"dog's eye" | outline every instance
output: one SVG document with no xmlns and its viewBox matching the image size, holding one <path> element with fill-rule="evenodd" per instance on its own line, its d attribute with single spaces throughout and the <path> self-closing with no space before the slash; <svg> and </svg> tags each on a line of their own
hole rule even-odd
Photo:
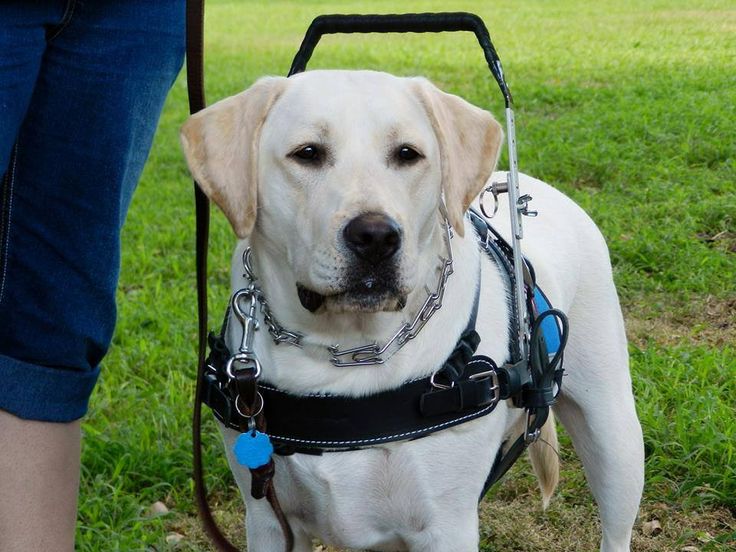
<svg viewBox="0 0 736 552">
<path fill-rule="evenodd" d="M 411 162 L 423 156 L 413 148 L 407 145 L 402 145 L 396 152 L 396 156 L 400 161 L 405 162 Z"/>
<path fill-rule="evenodd" d="M 291 155 L 303 161 L 308 162 L 316 162 L 320 160 L 322 156 L 321 150 L 318 146 L 310 144 L 302 147 L 292 153 Z"/>
</svg>

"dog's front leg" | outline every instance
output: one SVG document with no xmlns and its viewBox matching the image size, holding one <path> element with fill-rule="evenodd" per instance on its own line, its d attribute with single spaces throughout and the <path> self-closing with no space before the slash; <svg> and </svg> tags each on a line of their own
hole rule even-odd
<svg viewBox="0 0 736 552">
<path fill-rule="evenodd" d="M 259 500 L 246 500 L 246 520 L 247 548 L 248 552 L 280 552 L 285 550 L 285 537 L 269 503 L 265 499 Z M 294 543 L 293 552 L 312 552 L 311 539 L 292 525 L 292 529 L 294 533 Z"/>
<path fill-rule="evenodd" d="M 274 515 L 270 510 L 270 506 L 266 500 L 246 500 L 246 519 L 247 551 L 252 552 L 283 551 L 285 548 L 285 540 L 280 527 Z"/>
</svg>

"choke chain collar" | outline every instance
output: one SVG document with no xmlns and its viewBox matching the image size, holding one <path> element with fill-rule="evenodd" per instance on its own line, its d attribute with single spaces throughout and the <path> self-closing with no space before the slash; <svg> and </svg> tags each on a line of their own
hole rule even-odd
<svg viewBox="0 0 736 552">
<path fill-rule="evenodd" d="M 441 308 L 448 279 L 453 272 L 452 231 L 448 221 L 444 220 L 444 232 L 443 236 L 447 250 L 447 257 L 440 256 L 440 271 L 436 287 L 433 291 L 425 287 L 427 297 L 411 322 L 404 322 L 384 345 L 375 342 L 343 349 L 339 344 L 328 346 L 319 346 L 327 351 L 331 363 L 336 366 L 345 367 L 383 364 L 408 342 L 416 337 L 435 312 Z M 299 347 L 307 345 L 306 336 L 299 332 L 287 329 L 277 321 L 261 288 L 257 283 L 258 279 L 253 269 L 252 258 L 252 249 L 249 247 L 244 250 L 243 257 L 244 276 L 248 282 L 248 286 L 235 292 L 231 299 L 231 310 L 243 325 L 243 334 L 239 353 L 255 358 L 252 347 L 253 333 L 257 327 L 257 322 L 255 310 L 256 302 L 260 305 L 264 321 L 275 344 L 283 343 Z M 248 308 L 243 310 L 243 304 L 247 300 Z"/>
</svg>

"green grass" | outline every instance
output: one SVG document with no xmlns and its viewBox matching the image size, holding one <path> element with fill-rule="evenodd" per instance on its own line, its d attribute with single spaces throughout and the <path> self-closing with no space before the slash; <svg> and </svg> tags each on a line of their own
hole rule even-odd
<svg viewBox="0 0 736 552">
<path fill-rule="evenodd" d="M 671 519 L 660 541 L 637 536 L 636 550 L 662 550 L 693 543 L 705 550 L 733 550 L 736 503 L 736 155 L 736 9 L 727 1 L 584 2 L 539 0 L 524 2 L 415 1 L 402 4 L 401 9 L 416 11 L 463 10 L 478 12 L 489 26 L 515 97 L 520 167 L 566 191 L 594 217 L 608 241 L 631 339 L 632 369 L 647 451 L 647 479 L 643 515 Z M 178 145 L 177 130 L 187 115 L 185 83 L 180 78 L 169 97 L 156 142 L 125 227 L 118 328 L 85 424 L 78 546 L 80 550 L 165 550 L 167 531 L 186 534 L 184 549 L 198 550 L 201 536 L 194 530 L 189 425 L 195 363 L 194 227 L 191 185 Z M 393 12 L 396 2 L 278 1 L 211 1 L 207 8 L 206 75 L 209 103 L 241 90 L 263 74 L 285 74 L 307 26 L 316 14 L 331 12 Z M 375 68 L 406 75 L 421 74 L 502 117 L 502 102 L 472 35 L 447 34 L 434 36 L 327 37 L 317 49 L 311 67 Z M 549 513 L 529 515 L 528 530 L 587 535 L 572 545 L 510 535 L 490 513 L 513 507 L 510 516 L 538 509 L 533 480 L 519 467 L 484 509 L 483 550 L 589 550 L 596 546 L 594 512 L 579 468 L 567 443 L 561 490 Z M 210 422 L 205 455 L 209 486 L 233 533 L 239 530 L 237 499 L 213 426 Z M 228 294 L 228 258 L 234 241 L 222 216 L 214 216 L 211 244 L 210 296 L 213 325 L 217 323 Z M 163 500 L 173 513 L 150 519 L 145 510 L 156 500 Z"/>
</svg>

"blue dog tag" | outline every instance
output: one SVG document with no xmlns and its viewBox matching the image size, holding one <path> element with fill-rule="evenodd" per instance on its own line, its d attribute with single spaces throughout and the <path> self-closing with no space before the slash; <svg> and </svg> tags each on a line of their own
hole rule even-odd
<svg viewBox="0 0 736 552">
<path fill-rule="evenodd" d="M 239 436 L 233 448 L 238 463 L 251 469 L 255 469 L 266 465 L 270 460 L 274 450 L 268 435 L 259 431 L 255 430 L 243 433 Z"/>
</svg>

